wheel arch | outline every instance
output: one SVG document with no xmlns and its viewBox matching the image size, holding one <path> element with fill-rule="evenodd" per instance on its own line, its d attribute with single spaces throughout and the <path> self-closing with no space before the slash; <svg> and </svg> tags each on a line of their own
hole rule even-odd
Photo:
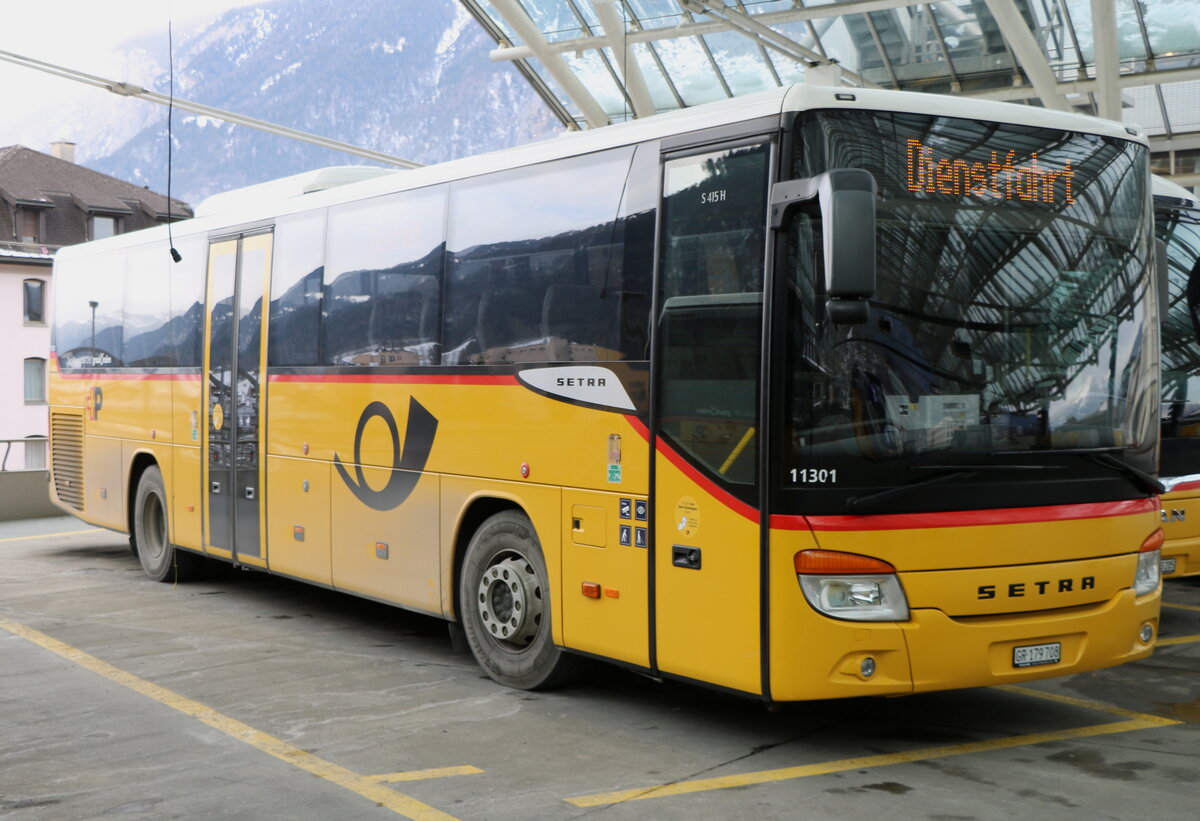
<svg viewBox="0 0 1200 821">
<path fill-rule="evenodd" d="M 141 450 L 135 453 L 130 464 L 128 480 L 126 488 L 126 515 L 127 531 L 131 537 L 134 536 L 134 525 L 137 490 L 142 476 L 149 467 L 158 467 L 161 474 L 162 468 L 156 456 L 150 451 Z M 166 490 L 166 478 L 163 474 L 164 490 Z"/>
<path fill-rule="evenodd" d="M 496 514 L 508 510 L 517 511 L 528 517 L 528 513 L 516 499 L 509 497 L 482 495 L 468 502 L 458 520 L 453 541 L 453 552 L 452 577 L 450 581 L 450 605 L 448 617 L 454 622 L 461 622 L 461 607 L 457 591 L 467 548 L 474 534 L 487 519 Z"/>
</svg>

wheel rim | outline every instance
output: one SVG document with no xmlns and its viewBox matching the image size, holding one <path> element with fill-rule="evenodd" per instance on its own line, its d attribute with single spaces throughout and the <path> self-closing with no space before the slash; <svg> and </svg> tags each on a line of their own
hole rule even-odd
<svg viewBox="0 0 1200 821">
<path fill-rule="evenodd" d="M 479 611 L 485 633 L 500 645 L 510 649 L 519 650 L 527 648 L 536 637 L 542 621 L 543 611 L 542 585 L 532 564 L 522 556 L 511 552 L 496 557 L 483 573 L 477 592 Z"/>
<path fill-rule="evenodd" d="M 142 543 L 149 554 L 148 558 L 159 559 L 165 550 L 167 541 L 165 512 L 160 498 L 157 494 L 151 493 L 145 499 L 140 531 L 142 538 Z"/>
</svg>

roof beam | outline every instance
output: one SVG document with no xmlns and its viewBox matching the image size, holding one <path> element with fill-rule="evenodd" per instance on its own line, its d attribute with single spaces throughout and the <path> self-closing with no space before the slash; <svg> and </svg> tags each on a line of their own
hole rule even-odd
<svg viewBox="0 0 1200 821">
<path fill-rule="evenodd" d="M 1044 53 L 1034 38 L 1032 32 L 1019 12 L 1013 0 L 986 0 L 986 4 L 997 22 L 1004 40 L 1012 51 L 1020 67 L 1029 79 L 1036 94 L 1046 108 L 1064 111 L 1073 110 L 1068 102 L 1057 90 L 1057 80 Z"/>
<path fill-rule="evenodd" d="M 1116 79 L 1116 85 L 1120 89 L 1200 80 L 1200 66 L 1191 66 L 1183 68 L 1159 70 L 1120 75 Z M 964 96 L 980 99 L 989 99 L 1007 101 L 1017 101 L 1036 96 L 1036 91 L 1030 85 L 992 89 L 978 92 L 966 92 Z M 1057 83 L 1057 93 L 1065 98 L 1069 95 L 1095 93 L 1099 88 L 1099 81 L 1095 79 L 1083 79 Z"/>
<path fill-rule="evenodd" d="M 1116 8 L 1112 0 L 1091 0 L 1091 4 L 1094 44 L 1097 110 L 1098 116 L 1105 119 L 1120 121 L 1122 104 L 1117 79 L 1120 72 Z"/>
<path fill-rule="evenodd" d="M 389 165 L 405 168 L 419 168 L 421 164 L 380 152 L 231 112 L 152 91 L 133 84 L 100 77 L 5 51 L 0 51 L 0 60 L 109 91 L 117 95 L 141 99 L 223 121 L 256 129 L 264 132 L 339 151 Z"/>
<path fill-rule="evenodd" d="M 771 49 L 807 66 L 823 64 L 829 62 L 823 55 L 770 28 L 752 17 L 715 0 L 679 0 L 687 8 L 692 8 L 726 21 L 733 30 L 748 37 L 763 47 Z M 842 75 L 861 85 L 877 87 L 856 73 L 843 69 Z"/>
<path fill-rule="evenodd" d="M 840 2 L 752 15 L 753 21 L 767 27 L 791 22 L 835 18 L 854 13 L 862 13 L 920 5 L 923 0 L 847 0 Z M 685 23 L 675 26 L 650 28 L 628 33 L 628 43 L 645 43 L 691 36 L 700 36 L 734 30 L 734 26 L 725 18 L 707 21 Z M 583 37 L 548 44 L 548 49 L 556 53 L 566 53 L 603 48 L 608 44 L 605 37 Z M 491 60 L 496 61 L 515 60 L 534 56 L 532 50 L 525 46 L 507 48 L 497 48 L 491 52 Z"/>
<path fill-rule="evenodd" d="M 536 57 L 567 96 L 578 106 L 591 127 L 600 127 L 610 124 L 610 118 L 594 97 L 560 56 L 562 51 L 553 48 L 526 13 L 514 0 L 491 0 L 491 4 L 496 11 L 524 42 L 529 50 L 528 56 Z M 600 41 L 601 47 L 607 44 L 606 38 L 587 38 Z"/>
<path fill-rule="evenodd" d="M 647 117 L 656 113 L 656 109 L 632 45 L 628 41 L 626 24 L 613 4 L 619 0 L 593 0 L 592 5 L 608 38 L 611 49 L 615 57 L 629 99 L 636 117 Z"/>
</svg>

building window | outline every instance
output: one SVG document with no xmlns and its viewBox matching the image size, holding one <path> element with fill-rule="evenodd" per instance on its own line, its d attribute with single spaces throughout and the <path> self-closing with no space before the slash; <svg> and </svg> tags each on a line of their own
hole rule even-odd
<svg viewBox="0 0 1200 821">
<path fill-rule="evenodd" d="M 41 358 L 33 357 L 24 360 L 24 395 L 26 404 L 35 404 L 46 403 L 46 360 Z"/>
<path fill-rule="evenodd" d="M 91 224 L 91 230 L 90 239 L 96 240 L 114 236 L 120 232 L 120 221 L 118 217 L 105 215 L 93 215 L 90 220 Z"/>
<path fill-rule="evenodd" d="M 40 211 L 36 209 L 20 208 L 16 212 L 16 234 L 19 241 L 27 243 L 38 243 L 42 241 L 42 223 Z"/>
<path fill-rule="evenodd" d="M 28 279 L 23 282 L 24 322 L 28 324 L 44 324 L 45 320 L 44 305 L 45 282 L 37 279 Z"/>
<path fill-rule="evenodd" d="M 46 459 L 47 441 L 45 437 L 40 435 L 32 435 L 26 437 L 24 444 L 24 464 L 26 470 L 44 470 L 47 466 Z"/>
</svg>

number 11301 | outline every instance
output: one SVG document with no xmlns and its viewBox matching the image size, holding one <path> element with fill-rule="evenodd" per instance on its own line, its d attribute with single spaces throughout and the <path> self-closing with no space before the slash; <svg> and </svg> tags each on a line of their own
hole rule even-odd
<svg viewBox="0 0 1200 821">
<path fill-rule="evenodd" d="M 837 469 L 821 469 L 817 468 L 797 469 L 794 468 L 790 470 L 791 481 L 794 483 L 809 484 L 831 484 L 837 482 Z"/>
</svg>

